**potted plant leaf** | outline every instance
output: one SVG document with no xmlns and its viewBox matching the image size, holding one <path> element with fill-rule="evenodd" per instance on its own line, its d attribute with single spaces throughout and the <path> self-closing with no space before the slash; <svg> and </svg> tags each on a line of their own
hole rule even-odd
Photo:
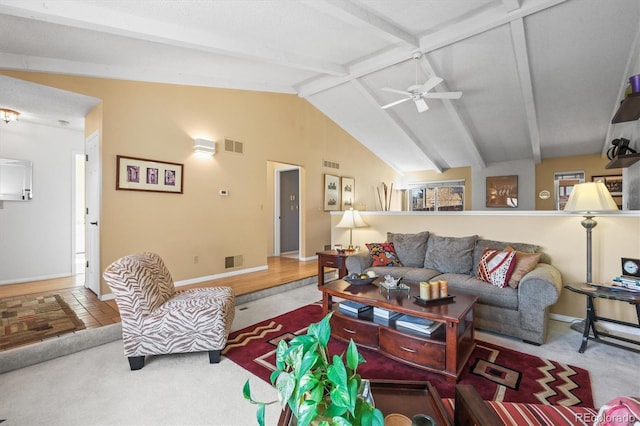
<svg viewBox="0 0 640 426">
<path fill-rule="evenodd" d="M 245 384 L 243 390 L 244 398 L 257 405 L 257 421 L 260 426 L 264 426 L 265 406 L 279 402 L 283 408 L 288 405 L 297 421 L 297 426 L 306 426 L 312 423 L 322 426 L 334 425 L 339 426 L 383 426 L 384 419 L 381 411 L 375 408 L 372 398 L 368 394 L 368 382 L 363 381 L 356 368 L 366 361 L 358 351 L 356 344 L 351 340 L 345 354 L 330 356 L 328 349 L 330 334 L 330 319 L 333 313 L 329 313 L 318 323 L 310 324 L 307 334 L 294 337 L 288 343 L 281 339 L 276 350 L 276 369 L 270 376 L 271 383 L 277 390 L 279 399 L 268 402 L 255 401 L 251 394 L 249 379 Z"/>
</svg>

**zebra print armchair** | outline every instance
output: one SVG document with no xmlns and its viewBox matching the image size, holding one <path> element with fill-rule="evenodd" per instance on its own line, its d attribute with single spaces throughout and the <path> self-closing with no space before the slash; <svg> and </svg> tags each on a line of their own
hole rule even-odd
<svg viewBox="0 0 640 426">
<path fill-rule="evenodd" d="M 112 263 L 103 273 L 103 277 L 113 293 L 120 312 L 125 357 L 128 357 L 131 370 L 144 368 L 145 356 L 163 354 L 208 351 L 210 363 L 216 363 L 220 361 L 221 350 L 225 347 L 235 313 L 235 300 L 231 287 L 220 287 L 198 288 L 176 292 L 172 278 L 163 261 L 157 254 L 147 252 L 123 257 Z"/>
</svg>

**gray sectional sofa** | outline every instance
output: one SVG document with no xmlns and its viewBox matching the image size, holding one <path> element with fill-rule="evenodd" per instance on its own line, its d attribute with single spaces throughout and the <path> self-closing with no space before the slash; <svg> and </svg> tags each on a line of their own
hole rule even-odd
<svg viewBox="0 0 640 426">
<path fill-rule="evenodd" d="M 550 262 L 548 256 L 540 251 L 539 247 L 531 244 L 515 243 L 481 239 L 477 236 L 459 237 L 442 237 L 426 232 L 411 234 L 387 233 L 387 241 L 394 243 L 395 252 L 402 266 L 372 266 L 373 258 L 367 250 L 346 257 L 346 266 L 349 273 L 360 273 L 372 270 L 379 276 L 391 275 L 395 278 L 402 277 L 405 283 L 418 283 L 422 281 L 444 280 L 448 281 L 449 293 L 462 292 L 479 296 L 475 311 L 475 322 L 477 328 L 512 336 L 534 344 L 541 344 L 545 341 L 550 306 L 558 300 L 562 286 L 561 274 Z M 502 250 L 510 245 L 522 258 L 533 257 L 538 260 L 532 270 L 521 269 L 519 282 L 510 282 L 504 289 L 477 278 L 479 263 L 486 248 L 498 250 Z"/>
</svg>

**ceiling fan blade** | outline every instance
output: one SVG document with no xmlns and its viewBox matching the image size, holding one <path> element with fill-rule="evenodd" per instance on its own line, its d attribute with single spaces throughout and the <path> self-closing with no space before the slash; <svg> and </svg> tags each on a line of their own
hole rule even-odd
<svg viewBox="0 0 640 426">
<path fill-rule="evenodd" d="M 418 98 L 420 99 L 415 100 L 415 102 L 418 112 L 424 112 L 428 110 L 429 108 L 426 102 L 422 98 Z"/>
<path fill-rule="evenodd" d="M 380 108 L 385 109 L 386 109 L 394 106 L 407 101 L 411 99 L 412 98 L 406 98 L 399 100 L 385 105 Z"/>
<path fill-rule="evenodd" d="M 439 77 L 434 76 L 430 78 L 420 87 L 419 91 L 423 93 L 429 92 L 432 89 L 443 81 L 443 79 Z"/>
<path fill-rule="evenodd" d="M 454 92 L 433 92 L 427 93 L 423 95 L 425 98 L 438 99 L 460 99 L 462 95 L 462 92 L 458 91 Z"/>
<path fill-rule="evenodd" d="M 410 96 L 411 94 L 410 92 L 406 91 L 399 90 L 390 88 L 382 88 L 381 90 L 393 93 L 401 94 L 406 96 Z"/>
</svg>

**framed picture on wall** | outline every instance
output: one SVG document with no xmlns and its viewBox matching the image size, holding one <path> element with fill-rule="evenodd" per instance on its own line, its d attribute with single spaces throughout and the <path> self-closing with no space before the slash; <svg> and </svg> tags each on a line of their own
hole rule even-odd
<svg viewBox="0 0 640 426">
<path fill-rule="evenodd" d="M 335 211 L 340 210 L 340 177 L 335 175 L 325 174 L 324 177 L 324 182 L 323 195 L 324 199 L 323 208 L 326 211 Z"/>
<path fill-rule="evenodd" d="M 518 175 L 511 175 L 509 176 L 495 176 L 486 178 L 486 207 L 499 207 L 518 208 Z"/>
<path fill-rule="evenodd" d="M 341 177 L 341 190 L 342 210 L 347 210 L 353 208 L 355 200 L 355 179 L 350 177 Z"/>
<path fill-rule="evenodd" d="M 623 181 L 622 175 L 604 175 L 602 176 L 592 176 L 592 182 L 600 182 L 604 184 L 607 188 L 612 196 L 622 196 L 623 188 Z"/>
<path fill-rule="evenodd" d="M 123 156 L 117 155 L 117 163 L 116 190 L 148 191 L 155 192 L 183 193 L 183 164 L 160 161 L 140 158 Z"/>
</svg>

